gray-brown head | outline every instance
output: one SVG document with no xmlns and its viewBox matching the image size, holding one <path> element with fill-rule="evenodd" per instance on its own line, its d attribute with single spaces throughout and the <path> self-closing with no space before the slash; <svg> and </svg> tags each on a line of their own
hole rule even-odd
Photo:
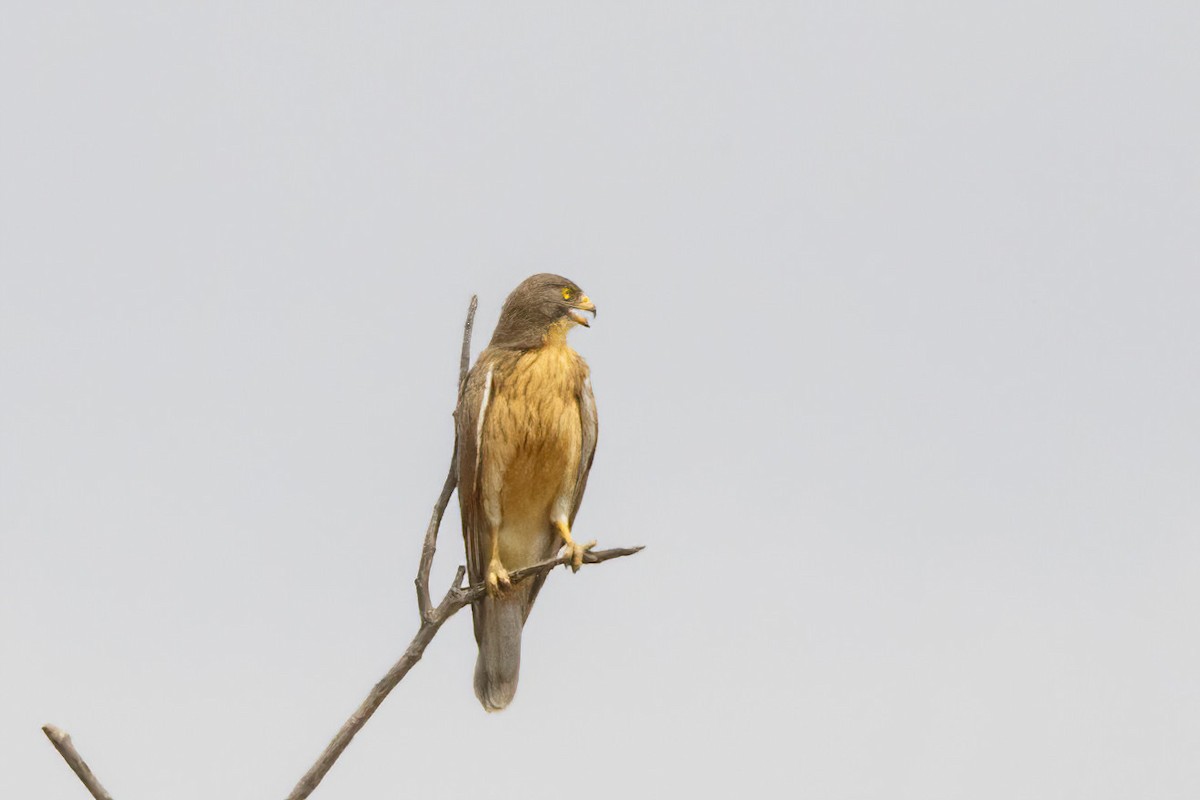
<svg viewBox="0 0 1200 800">
<path fill-rule="evenodd" d="M 577 284 L 559 275 L 540 273 L 527 278 L 511 292 L 504 304 L 490 346 L 507 349 L 529 349 L 541 346 L 548 338 L 558 333 L 565 335 L 566 331 L 576 325 L 591 326 L 582 312 L 590 312 L 595 316 L 597 308 Z"/>
</svg>

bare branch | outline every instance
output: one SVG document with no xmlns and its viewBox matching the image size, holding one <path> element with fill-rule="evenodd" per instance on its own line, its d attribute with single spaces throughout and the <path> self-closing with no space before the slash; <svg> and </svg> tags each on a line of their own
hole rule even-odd
<svg viewBox="0 0 1200 800">
<path fill-rule="evenodd" d="M 427 528 L 415 583 L 417 596 L 418 610 L 421 620 L 426 621 L 432 610 L 428 585 L 430 572 L 436 549 L 436 540 L 442 517 L 457 483 L 457 452 L 458 444 L 456 435 L 450 466 L 442 490 L 434 507 L 430 522 Z M 470 345 L 474 318 L 477 307 L 477 296 L 473 294 L 465 321 L 461 349 L 458 388 L 458 397 L 461 397 L 469 366 L 470 354 Z"/>
<path fill-rule="evenodd" d="M 436 540 L 442 517 L 457 484 L 456 460 L 457 456 L 457 441 L 456 441 L 448 473 L 438 499 L 434 507 L 431 519 L 425 537 L 417 576 L 415 582 L 419 614 L 422 622 L 427 621 L 432 611 L 428 584 L 432 564 L 436 549 Z"/>
<path fill-rule="evenodd" d="M 439 606 L 435 614 L 443 614 L 447 617 L 467 605 L 471 604 L 484 596 L 486 592 L 486 584 L 482 582 L 459 590 L 448 607 Z M 569 556 L 563 555 L 512 571 L 509 575 L 510 580 L 514 585 L 524 580 L 550 571 L 557 566 L 568 564 Z M 583 564 L 596 564 L 616 558 L 632 555 L 644 550 L 644 545 L 630 548 L 616 548 L 600 551 L 588 551 L 584 553 Z"/>
<path fill-rule="evenodd" d="M 287 800 L 302 800 L 310 795 L 349 744 L 357 732 L 361 729 L 390 693 L 422 656 L 424 651 L 447 617 L 443 617 L 434 622 L 423 621 L 419 630 L 402 656 L 373 688 L 365 700 L 349 718 L 328 745 L 325 750 L 288 796 Z"/>
<path fill-rule="evenodd" d="M 56 749 L 96 800 L 112 800 L 111 796 L 103 787 L 74 747 L 70 735 L 55 726 L 49 724 L 42 727 L 44 733 Z"/>
<path fill-rule="evenodd" d="M 372 689 L 367 697 L 347 720 L 317 760 L 293 789 L 287 800 L 304 800 L 312 793 L 345 749 L 390 693 L 422 657 L 425 650 L 444 623 L 458 611 L 483 597 L 486 592 L 485 583 L 462 587 L 467 568 L 459 566 L 452 584 L 437 607 L 433 609 L 428 586 L 440 523 L 457 483 L 456 465 L 457 439 L 450 467 L 427 529 L 415 583 L 420 620 L 420 627 L 401 657 Z M 112 800 L 74 748 L 68 735 L 50 724 L 42 729 L 58 751 L 97 800 Z M 470 343 L 477 298 L 472 297 L 465 324 L 460 363 L 459 397 L 464 389 L 469 363 Z M 568 560 L 565 555 L 512 571 L 509 577 L 514 584 L 545 573 Z M 641 547 L 585 552 L 583 559 L 584 564 L 593 564 L 638 553 Z"/>
<path fill-rule="evenodd" d="M 482 582 L 465 588 L 460 586 L 466 569 L 460 565 L 453 583 L 439 606 L 423 619 L 420 628 L 401 657 L 372 689 L 367 697 L 347 720 L 317 760 L 288 796 L 287 800 L 303 800 L 310 795 L 356 735 L 380 706 L 389 694 L 421 658 L 425 650 L 443 624 L 458 611 L 482 597 L 486 591 L 486 584 Z M 514 584 L 538 574 L 544 573 L 567 561 L 565 555 L 512 571 L 510 578 Z M 584 564 L 592 564 L 638 553 L 643 547 L 634 547 L 584 553 Z"/>
</svg>

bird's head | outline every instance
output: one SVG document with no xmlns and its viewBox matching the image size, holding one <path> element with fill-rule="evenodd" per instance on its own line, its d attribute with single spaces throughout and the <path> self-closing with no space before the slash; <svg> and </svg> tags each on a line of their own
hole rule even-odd
<svg viewBox="0 0 1200 800">
<path fill-rule="evenodd" d="M 590 312 L 595 318 L 596 306 L 576 283 L 558 275 L 542 273 L 529 277 L 516 287 L 505 301 L 491 344 L 492 346 L 513 349 L 527 349 L 540 346 L 548 340 L 564 337 L 568 330 L 576 325 L 591 326 L 583 312 Z"/>
</svg>

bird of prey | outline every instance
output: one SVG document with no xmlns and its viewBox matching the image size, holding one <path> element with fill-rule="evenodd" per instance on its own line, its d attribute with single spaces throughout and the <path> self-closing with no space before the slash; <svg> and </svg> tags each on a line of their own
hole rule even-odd
<svg viewBox="0 0 1200 800">
<path fill-rule="evenodd" d="M 522 630 L 546 574 L 513 585 L 508 572 L 547 559 L 565 547 L 574 571 L 595 543 L 577 544 L 572 535 L 572 526 L 584 493 L 599 431 L 588 365 L 567 343 L 567 333 L 577 325 L 590 326 L 584 312 L 596 313 L 595 305 L 574 282 L 554 274 L 536 274 L 523 281 L 507 298 L 488 347 L 479 356 L 467 378 L 456 409 L 458 490 L 470 582 L 486 581 L 487 595 L 471 607 L 478 652 L 473 689 L 488 712 L 501 710 L 511 702 L 517 688 Z"/>
</svg>

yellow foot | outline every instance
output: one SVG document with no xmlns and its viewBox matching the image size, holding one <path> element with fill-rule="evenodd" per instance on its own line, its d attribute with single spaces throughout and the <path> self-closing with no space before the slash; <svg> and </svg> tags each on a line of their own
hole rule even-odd
<svg viewBox="0 0 1200 800">
<path fill-rule="evenodd" d="M 498 559 L 492 559 L 489 564 L 486 575 L 486 586 L 488 594 L 493 597 L 498 597 L 512 588 L 512 585 L 509 574 L 502 564 Z"/>
<path fill-rule="evenodd" d="M 578 572 L 583 562 L 584 553 L 594 548 L 598 542 L 594 540 L 582 545 L 572 540 L 568 540 L 560 552 L 568 558 L 567 565 L 570 566 L 573 572 Z"/>
</svg>

